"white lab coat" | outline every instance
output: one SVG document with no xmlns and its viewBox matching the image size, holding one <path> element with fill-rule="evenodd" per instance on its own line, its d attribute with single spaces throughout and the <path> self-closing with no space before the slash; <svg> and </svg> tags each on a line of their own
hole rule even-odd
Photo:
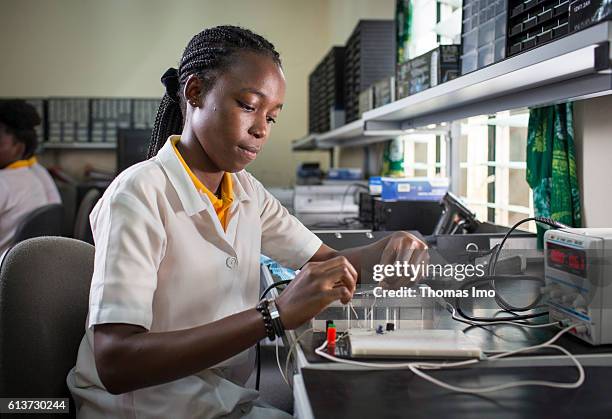
<svg viewBox="0 0 612 419">
<path fill-rule="evenodd" d="M 232 175 L 234 195 L 227 232 L 222 227 L 209 198 L 198 192 L 168 141 L 156 157 L 129 168 L 115 180 L 95 207 L 90 217 L 96 248 L 86 333 L 79 350 L 77 364 L 68 377 L 68 384 L 79 407 L 79 418 L 214 418 L 226 415 L 230 417 L 287 417 L 287 413 L 257 405 L 258 392 L 242 387 L 252 370 L 254 361 L 252 351 L 246 351 L 212 368 L 172 382 L 119 395 L 112 395 L 105 390 L 97 374 L 92 350 L 94 325 L 105 323 L 124 323 L 140 325 L 154 333 L 196 327 L 257 306 L 259 290 L 259 257 L 262 252 L 289 267 L 298 268 L 309 260 L 321 245 L 321 241 L 295 218 L 245 170 Z"/>
</svg>

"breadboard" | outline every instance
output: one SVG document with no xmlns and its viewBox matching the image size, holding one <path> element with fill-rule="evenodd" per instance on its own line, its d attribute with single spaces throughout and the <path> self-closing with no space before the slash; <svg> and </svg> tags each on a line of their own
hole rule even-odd
<svg viewBox="0 0 612 419">
<path fill-rule="evenodd" d="M 481 358 L 482 350 L 461 331 L 432 329 L 418 330 L 399 330 L 378 334 L 373 331 L 364 332 L 352 329 L 349 336 L 352 357 L 359 358 L 389 358 L 406 357 L 449 358 Z"/>
</svg>

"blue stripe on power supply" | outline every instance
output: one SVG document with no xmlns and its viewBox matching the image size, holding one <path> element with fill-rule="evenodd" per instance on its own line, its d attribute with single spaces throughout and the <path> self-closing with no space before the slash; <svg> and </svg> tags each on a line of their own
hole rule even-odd
<svg viewBox="0 0 612 419">
<path fill-rule="evenodd" d="M 558 309 L 569 313 L 586 321 L 591 322 L 591 318 L 583 314 L 571 309 L 561 306 L 556 303 L 548 301 L 550 302 L 547 303 Z"/>
<path fill-rule="evenodd" d="M 584 250 L 584 247 L 582 246 L 575 245 L 553 239 L 547 239 L 547 242 L 550 242 L 564 246 L 576 249 Z"/>
<path fill-rule="evenodd" d="M 574 284 L 570 282 L 557 278 L 547 274 L 545 277 L 553 281 L 558 282 L 570 287 L 575 288 L 581 291 L 588 293 L 589 291 L 588 289 Z"/>
</svg>

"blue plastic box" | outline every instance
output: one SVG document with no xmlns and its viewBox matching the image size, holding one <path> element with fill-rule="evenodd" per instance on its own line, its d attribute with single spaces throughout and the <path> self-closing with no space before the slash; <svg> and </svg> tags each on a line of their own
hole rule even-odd
<svg viewBox="0 0 612 419">
<path fill-rule="evenodd" d="M 381 177 L 379 176 L 374 176 L 369 178 L 369 191 L 370 195 L 381 195 L 382 191 L 382 184 Z"/>
<path fill-rule="evenodd" d="M 358 180 L 362 179 L 362 169 L 358 168 L 330 168 L 326 179 L 333 180 Z"/>
<path fill-rule="evenodd" d="M 427 178 L 423 177 L 405 178 L 399 178 L 381 177 L 382 186 L 381 199 L 385 201 L 406 200 L 438 201 L 445 195 L 448 190 L 449 184 L 448 178 Z"/>
</svg>

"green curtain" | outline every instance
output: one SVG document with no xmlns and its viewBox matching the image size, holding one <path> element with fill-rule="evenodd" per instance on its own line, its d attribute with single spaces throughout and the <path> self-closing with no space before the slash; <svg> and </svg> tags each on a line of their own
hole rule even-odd
<svg viewBox="0 0 612 419">
<path fill-rule="evenodd" d="M 408 49 L 409 43 L 412 33 L 412 23 L 411 0 L 396 0 L 396 7 L 395 11 L 396 17 L 396 32 L 397 54 L 397 63 L 399 64 L 408 60 Z"/>
<path fill-rule="evenodd" d="M 383 154 L 383 164 L 381 176 L 398 177 L 404 177 L 405 170 L 404 165 L 404 141 L 400 138 L 396 138 L 386 142 Z"/>
<path fill-rule="evenodd" d="M 530 109 L 527 145 L 527 181 L 533 191 L 535 215 L 551 218 L 562 223 L 575 227 L 581 227 L 581 207 L 575 157 L 572 103 Z M 542 249 L 544 229 L 538 224 L 538 246 Z"/>
</svg>

